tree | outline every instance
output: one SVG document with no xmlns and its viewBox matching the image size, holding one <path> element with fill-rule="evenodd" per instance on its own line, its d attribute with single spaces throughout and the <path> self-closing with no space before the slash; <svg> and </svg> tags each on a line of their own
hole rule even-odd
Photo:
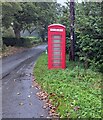
<svg viewBox="0 0 103 120">
<path fill-rule="evenodd" d="M 37 17 L 38 17 L 36 12 L 37 12 L 36 8 L 35 3 L 20 3 L 20 4 L 22 8 L 23 9 L 19 11 L 15 14 L 14 15 L 13 27 L 15 34 L 17 38 L 20 38 L 20 34 L 21 30 L 29 29 L 31 26 L 32 24 L 33 26 L 34 20 L 36 22 L 37 21 Z"/>
<path fill-rule="evenodd" d="M 14 20 L 14 13 L 15 15 L 18 11 L 22 10 L 22 8 L 18 2 L 17 3 L 9 2 L 3 2 L 2 5 L 2 24 L 5 28 L 9 28 L 11 25 L 11 24 Z"/>
<path fill-rule="evenodd" d="M 20 31 L 23 30 L 28 29 L 28 30 L 35 26 L 40 34 L 41 37 L 44 42 L 45 36 L 46 31 L 47 33 L 47 26 L 55 21 L 56 21 L 56 14 L 55 16 L 56 10 L 56 3 L 46 2 L 47 3 L 41 2 L 36 2 L 38 3 L 32 2 L 22 2 L 24 3 L 20 2 L 22 3 L 3 3 L 2 8 L 3 6 L 3 26 L 7 27 L 12 26 L 14 30 L 15 36 L 18 38 L 20 38 Z M 13 23 L 12 25 L 10 24 Z"/>
<path fill-rule="evenodd" d="M 99 3 L 100 2 L 83 2 L 81 3 L 75 3 L 75 27 L 76 41 L 75 52 L 76 60 L 79 60 L 83 62 L 86 68 L 90 66 L 96 66 L 99 70 L 103 72 L 103 38 L 103 21 L 102 23 L 103 16 L 102 14 L 103 2 Z M 66 26 L 67 35 L 66 38 L 67 43 L 66 44 L 66 52 L 70 51 L 70 21 L 68 19 L 69 11 L 68 13 L 69 9 L 70 11 L 69 2 L 67 2 L 67 6 L 63 10 L 63 16 L 60 17 L 61 23 Z"/>
<path fill-rule="evenodd" d="M 36 25 L 37 27 L 38 32 L 40 35 L 42 39 L 42 41 L 45 41 L 45 36 L 47 32 L 48 25 L 56 22 L 57 20 L 57 9 L 56 9 L 58 4 L 56 3 L 48 2 L 50 3 L 45 3 L 41 2 L 43 3 L 36 3 L 36 7 L 37 5 L 39 9 L 38 10 L 38 20 Z"/>
</svg>

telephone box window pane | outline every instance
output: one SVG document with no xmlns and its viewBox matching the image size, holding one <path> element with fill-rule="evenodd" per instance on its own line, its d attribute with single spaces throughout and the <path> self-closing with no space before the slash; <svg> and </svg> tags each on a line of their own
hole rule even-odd
<svg viewBox="0 0 103 120">
<path fill-rule="evenodd" d="M 54 58 L 53 63 L 60 63 L 62 61 L 60 59 L 56 60 Z"/>
<path fill-rule="evenodd" d="M 61 50 L 61 48 L 53 48 L 53 50 Z"/>
<path fill-rule="evenodd" d="M 61 47 L 61 44 L 53 44 L 53 47 Z"/>
<path fill-rule="evenodd" d="M 61 42 L 61 35 L 54 35 L 52 36 L 52 40 L 54 43 L 58 43 Z"/>
<path fill-rule="evenodd" d="M 59 54 L 60 56 L 61 52 L 62 51 L 55 52 L 57 51 L 53 52 L 54 55 Z"/>
<path fill-rule="evenodd" d="M 54 59 L 58 58 L 56 59 L 61 59 L 61 56 L 53 56 Z"/>
<path fill-rule="evenodd" d="M 53 42 L 54 43 L 60 43 L 61 41 L 62 40 L 58 40 L 54 39 Z"/>
<path fill-rule="evenodd" d="M 52 65 L 55 67 L 60 66 L 61 66 L 61 63 L 53 63 Z"/>
<path fill-rule="evenodd" d="M 61 35 L 54 35 L 51 37 L 55 39 L 56 38 L 61 39 Z"/>
</svg>

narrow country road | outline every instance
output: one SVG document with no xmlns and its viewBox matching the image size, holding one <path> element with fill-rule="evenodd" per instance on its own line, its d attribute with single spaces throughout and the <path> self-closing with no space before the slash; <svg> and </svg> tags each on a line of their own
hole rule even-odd
<svg viewBox="0 0 103 120">
<path fill-rule="evenodd" d="M 38 46 L 30 49 L 23 52 L 3 59 L 2 65 L 3 67 L 2 71 L 3 75 L 2 82 L 2 118 L 42 118 L 40 117 L 45 118 L 48 116 L 48 109 L 43 109 L 43 101 L 39 100 L 36 94 L 39 90 L 32 86 L 33 75 L 32 74 L 34 65 L 37 59 L 40 55 L 46 48 L 47 45 L 40 45 Z"/>
</svg>

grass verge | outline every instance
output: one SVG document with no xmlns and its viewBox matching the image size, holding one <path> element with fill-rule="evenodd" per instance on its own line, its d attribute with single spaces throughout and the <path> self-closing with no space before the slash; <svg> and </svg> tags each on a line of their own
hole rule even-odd
<svg viewBox="0 0 103 120">
<path fill-rule="evenodd" d="M 47 55 L 46 55 L 43 53 L 41 57 L 38 60 L 35 66 L 34 73 L 36 80 L 41 86 L 43 90 L 44 90 L 49 94 L 49 98 L 54 106 L 58 106 L 56 111 L 58 112 L 62 119 L 63 118 L 67 117 L 70 118 L 101 118 L 101 96 L 101 84 L 102 76 L 100 73 L 96 72 L 95 72 L 90 69 L 85 70 L 80 64 L 78 67 L 78 62 L 73 62 L 67 61 L 67 68 L 64 70 L 58 69 L 48 70 L 47 63 Z"/>
</svg>

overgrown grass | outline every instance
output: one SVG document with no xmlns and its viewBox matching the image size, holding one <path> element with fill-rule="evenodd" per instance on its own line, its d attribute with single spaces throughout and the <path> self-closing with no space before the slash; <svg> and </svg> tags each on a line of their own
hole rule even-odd
<svg viewBox="0 0 103 120">
<path fill-rule="evenodd" d="M 34 72 L 35 78 L 36 76 L 36 81 L 40 84 L 42 88 L 50 94 L 49 98 L 52 102 L 53 105 L 56 106 L 59 104 L 58 109 L 57 107 L 57 112 L 60 114 L 61 118 L 67 117 L 74 118 L 101 118 L 101 86 L 102 75 L 99 73 L 95 72 L 90 69 L 85 70 L 80 63 L 80 65 L 78 65 L 78 62 L 71 62 L 67 60 L 67 68 L 64 70 L 58 69 L 48 70 L 47 63 L 47 55 L 43 54 L 42 55 L 38 60 L 35 67 Z"/>
</svg>

